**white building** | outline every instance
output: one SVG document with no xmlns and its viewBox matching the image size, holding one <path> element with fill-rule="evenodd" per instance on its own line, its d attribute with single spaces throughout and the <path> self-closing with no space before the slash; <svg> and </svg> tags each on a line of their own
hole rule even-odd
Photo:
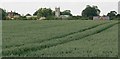
<svg viewBox="0 0 120 59">
<path fill-rule="evenodd" d="M 45 17 L 39 17 L 41 18 L 37 20 L 45 20 L 47 18 Z"/>
<path fill-rule="evenodd" d="M 93 20 L 110 20 L 110 17 L 108 16 L 95 16 L 94 15 Z"/>
<path fill-rule="evenodd" d="M 37 18 L 37 16 L 26 16 L 27 19 L 32 18 Z"/>
<path fill-rule="evenodd" d="M 64 19 L 65 18 L 69 18 L 71 16 L 67 15 L 59 15 L 61 16 L 59 17 Z"/>
</svg>

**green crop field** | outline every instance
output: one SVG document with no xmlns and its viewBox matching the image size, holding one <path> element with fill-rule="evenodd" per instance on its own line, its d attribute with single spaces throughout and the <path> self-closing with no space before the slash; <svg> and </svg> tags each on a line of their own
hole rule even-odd
<svg viewBox="0 0 120 59">
<path fill-rule="evenodd" d="M 22 56 L 45 57 L 114 57 L 118 56 L 118 26 L 119 22 L 117 21 L 102 21 L 84 20 L 32 20 L 26 21 L 28 20 L 23 21 L 17 20 L 9 20 L 5 21 L 2 21 L 2 50 L 3 56 Z"/>
</svg>

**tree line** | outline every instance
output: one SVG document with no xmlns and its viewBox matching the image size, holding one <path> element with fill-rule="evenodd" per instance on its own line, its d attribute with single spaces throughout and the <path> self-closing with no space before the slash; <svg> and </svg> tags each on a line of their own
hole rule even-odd
<svg viewBox="0 0 120 59">
<path fill-rule="evenodd" d="M 74 16 L 72 15 L 70 10 L 65 10 L 59 13 L 62 15 L 69 15 L 70 17 L 66 19 L 70 20 L 74 19 L 73 20 L 75 19 L 88 20 L 93 18 L 93 16 L 100 16 L 100 14 L 101 10 L 96 6 L 93 6 L 87 5 L 85 9 L 83 10 L 81 14 L 83 16 Z M 58 18 L 55 18 L 55 11 L 51 10 L 53 9 L 47 8 L 42 8 L 38 9 L 38 10 L 34 12 L 33 16 L 37 16 L 37 18 L 31 18 L 31 20 L 35 20 L 40 18 L 41 17 L 46 17 L 47 20 L 53 20 Z M 120 14 L 116 14 L 118 13 L 115 11 L 111 11 L 106 15 L 102 15 L 105 16 L 109 16 L 111 20 L 115 20 L 120 19 Z M 8 20 L 8 18 L 6 17 L 8 14 L 8 12 L 7 12 L 1 8 L 0 9 L 0 14 L 2 15 L 2 19 L 4 20 Z M 22 20 L 29 20 L 25 17 L 28 16 L 32 16 L 29 14 L 24 15 L 26 16 L 22 16 L 18 13 L 14 12 L 15 15 L 19 15 L 20 17 L 17 19 Z"/>
</svg>

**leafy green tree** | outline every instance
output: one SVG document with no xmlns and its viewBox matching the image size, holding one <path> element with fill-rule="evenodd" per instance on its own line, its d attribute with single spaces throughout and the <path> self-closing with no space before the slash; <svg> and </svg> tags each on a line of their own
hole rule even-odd
<svg viewBox="0 0 120 59">
<path fill-rule="evenodd" d="M 24 15 L 27 16 L 31 16 L 31 14 L 27 13 L 29 14 Z"/>
<path fill-rule="evenodd" d="M 120 14 L 117 14 L 116 16 L 117 20 L 120 20 Z"/>
<path fill-rule="evenodd" d="M 70 10 L 66 10 L 62 12 L 61 11 L 61 15 L 67 15 L 72 16 L 71 11 Z"/>
<path fill-rule="evenodd" d="M 21 15 L 20 20 L 27 20 L 26 16 L 22 16 Z"/>
<path fill-rule="evenodd" d="M 120 14 L 117 14 L 116 17 L 120 18 Z"/>
<path fill-rule="evenodd" d="M 36 13 L 35 11 L 33 15 L 36 16 L 38 12 L 37 10 Z"/>
<path fill-rule="evenodd" d="M 117 14 L 117 12 L 115 11 L 109 11 L 111 12 L 107 14 L 107 16 L 111 16 L 110 17 L 118 15 Z"/>
<path fill-rule="evenodd" d="M 87 5 L 86 7 L 82 12 L 82 16 L 85 17 L 89 17 L 91 20 L 93 16 L 99 16 L 100 12 L 101 12 L 98 8 L 97 6 L 93 6 Z"/>
<path fill-rule="evenodd" d="M 12 13 L 15 15 L 21 16 L 19 13 L 15 12 Z"/>
<path fill-rule="evenodd" d="M 40 8 L 40 9 L 36 11 L 33 15 L 37 15 L 39 17 L 46 17 L 54 15 L 53 14 L 51 9 L 49 8 Z"/>
<path fill-rule="evenodd" d="M 112 21 L 115 17 L 116 17 L 117 13 L 116 11 L 111 11 L 106 15 L 109 16 Z"/>
<path fill-rule="evenodd" d="M 6 18 L 6 11 L 1 8 L 0 9 L 0 18 L 1 20 L 5 20 Z"/>
</svg>

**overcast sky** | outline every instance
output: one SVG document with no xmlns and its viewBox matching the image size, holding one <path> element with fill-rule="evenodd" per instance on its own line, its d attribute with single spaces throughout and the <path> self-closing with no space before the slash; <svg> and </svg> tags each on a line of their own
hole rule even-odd
<svg viewBox="0 0 120 59">
<path fill-rule="evenodd" d="M 29 13 L 32 14 L 37 10 L 42 7 L 45 8 L 43 7 L 50 8 L 51 8 L 53 11 L 55 7 L 60 7 L 61 9 L 61 11 L 66 10 L 71 10 L 72 14 L 75 15 L 81 15 L 82 10 L 85 9 L 86 5 L 92 5 L 90 6 L 94 5 L 98 6 L 98 7 L 101 11 L 101 15 L 105 14 L 103 15 L 106 15 L 108 12 L 113 11 L 117 11 L 118 13 L 118 1 L 120 0 L 101 0 L 103 1 L 99 0 L 100 1 L 96 0 L 68 0 L 70 1 L 66 0 L 68 1 L 64 0 L 43 0 L 45 1 L 39 0 L 0 0 L 0 7 L 1 7 L 7 10 L 8 11 L 12 11 L 10 10 L 15 11 L 21 14 L 25 14 Z"/>
</svg>

